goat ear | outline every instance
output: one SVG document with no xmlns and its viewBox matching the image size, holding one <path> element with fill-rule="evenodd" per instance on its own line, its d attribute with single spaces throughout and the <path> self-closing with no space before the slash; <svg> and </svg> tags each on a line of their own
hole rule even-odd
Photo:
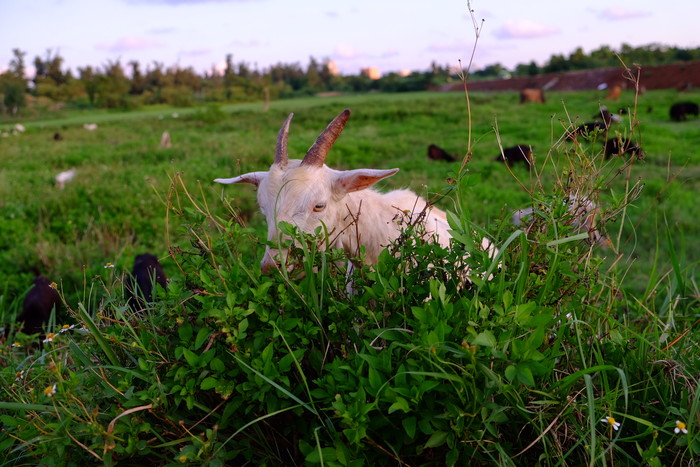
<svg viewBox="0 0 700 467">
<path fill-rule="evenodd" d="M 357 191 L 365 189 L 371 186 L 377 182 L 398 172 L 399 168 L 385 170 L 369 169 L 358 169 L 339 172 L 334 182 L 333 188 L 344 193 Z"/>
<path fill-rule="evenodd" d="M 262 181 L 268 175 L 268 171 L 260 171 L 258 172 L 253 172 L 241 175 L 236 177 L 230 178 L 220 178 L 214 179 L 214 183 L 215 182 L 223 184 L 244 183 L 249 183 L 258 186 Z"/>
</svg>

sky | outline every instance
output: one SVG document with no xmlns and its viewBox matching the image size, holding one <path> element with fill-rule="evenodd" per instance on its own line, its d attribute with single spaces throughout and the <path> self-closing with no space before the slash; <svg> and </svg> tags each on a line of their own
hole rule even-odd
<svg viewBox="0 0 700 467">
<path fill-rule="evenodd" d="M 232 54 L 234 63 L 244 62 L 253 68 L 263 69 L 277 63 L 298 64 L 305 69 L 312 56 L 318 61 L 333 60 L 342 74 L 358 74 L 361 68 L 376 67 L 381 73 L 428 70 L 433 61 L 442 66 L 467 67 L 476 43 L 473 66 L 475 70 L 497 62 L 510 69 L 519 63 L 535 62 L 542 66 L 552 54 L 569 54 L 580 46 L 587 53 L 605 44 L 617 50 L 622 43 L 638 46 L 656 43 L 687 48 L 700 46 L 700 33 L 696 24 L 700 9 L 699 0 L 610 0 L 602 2 L 562 0 L 471 0 L 472 18 L 467 1 L 457 0 L 27 0 L 0 0 L 0 71 L 6 69 L 15 47 L 26 52 L 27 73 L 33 77 L 32 63 L 37 55 L 45 59 L 48 49 L 64 58 L 64 65 L 77 75 L 77 68 L 89 65 L 99 68 L 118 59 L 124 66 L 133 60 L 140 62 L 143 71 L 156 61 L 167 66 L 191 67 L 199 73 L 222 67 L 227 54 Z M 478 41 L 474 24 L 479 27 Z"/>
</svg>

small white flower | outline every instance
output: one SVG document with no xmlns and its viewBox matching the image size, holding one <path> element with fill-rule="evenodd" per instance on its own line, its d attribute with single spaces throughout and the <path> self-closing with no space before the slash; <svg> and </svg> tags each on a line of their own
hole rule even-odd
<svg viewBox="0 0 700 467">
<path fill-rule="evenodd" d="M 46 387 L 43 391 L 43 393 L 49 397 L 54 397 L 52 396 L 56 394 L 56 384 L 54 384 L 51 386 Z"/>
<path fill-rule="evenodd" d="M 77 326 L 75 324 L 71 325 L 67 325 L 67 324 L 62 326 L 59 332 L 60 333 L 68 332 L 68 331 L 73 329 Z"/>
<path fill-rule="evenodd" d="M 116 266 L 113 263 L 109 262 L 105 264 L 104 267 L 106 269 L 110 268 L 114 268 Z"/>
<path fill-rule="evenodd" d="M 22 371 L 16 372 L 16 377 L 15 381 L 20 381 L 23 377 L 25 372 L 23 371 L 25 370 L 20 370 Z"/>
<path fill-rule="evenodd" d="M 602 419 L 600 420 L 605 423 L 606 423 L 612 427 L 616 431 L 620 429 L 621 424 L 614 419 L 613 417 L 609 416 Z"/>
<path fill-rule="evenodd" d="M 676 426 L 674 430 L 675 433 L 678 434 L 682 432 L 683 434 L 687 434 L 688 432 L 686 425 L 683 421 L 676 420 L 675 424 Z"/>
<path fill-rule="evenodd" d="M 16 348 L 21 347 L 21 344 L 18 342 L 14 342 L 12 345 L 13 348 Z"/>
<path fill-rule="evenodd" d="M 52 342 L 55 337 L 55 334 L 53 333 L 48 333 L 45 338 L 45 339 L 41 342 L 46 343 Z"/>
</svg>

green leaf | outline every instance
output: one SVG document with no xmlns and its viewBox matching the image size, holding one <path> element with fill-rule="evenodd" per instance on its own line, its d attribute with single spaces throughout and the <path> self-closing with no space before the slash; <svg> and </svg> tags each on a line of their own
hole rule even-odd
<svg viewBox="0 0 700 467">
<path fill-rule="evenodd" d="M 218 380 L 216 378 L 212 377 L 208 377 L 204 379 L 200 385 L 201 390 L 208 390 L 214 388 L 218 384 Z"/>
<path fill-rule="evenodd" d="M 435 431 L 430 437 L 423 447 L 430 448 L 437 447 L 443 444 L 446 440 L 447 436 L 447 432 L 441 431 Z"/>
<path fill-rule="evenodd" d="M 195 367 L 198 365 L 199 361 L 199 356 L 190 350 L 186 348 L 183 348 L 183 354 L 187 362 L 191 367 Z"/>
<path fill-rule="evenodd" d="M 388 412 L 390 414 L 398 410 L 402 410 L 403 412 L 408 413 L 410 409 L 409 404 L 407 400 L 401 397 L 397 397 L 396 402 L 395 402 L 389 407 Z M 414 430 L 415 428 L 415 419 L 414 421 Z"/>
<path fill-rule="evenodd" d="M 416 431 L 417 422 L 415 417 L 409 417 L 402 419 L 402 424 L 405 430 L 407 435 L 412 439 L 415 437 Z"/>
<path fill-rule="evenodd" d="M 191 325 L 188 323 L 184 324 L 178 328 L 178 334 L 180 338 L 183 342 L 187 342 L 190 341 L 192 336 L 193 332 Z"/>
<path fill-rule="evenodd" d="M 210 330 L 206 328 L 201 328 L 198 332 L 195 340 L 194 349 L 197 349 L 201 347 L 204 342 L 208 339 L 211 334 Z"/>
<path fill-rule="evenodd" d="M 478 334 L 473 341 L 473 345 L 479 345 L 489 347 L 496 347 L 497 341 L 492 331 L 485 331 Z"/>
<path fill-rule="evenodd" d="M 212 370 L 217 372 L 221 372 L 225 371 L 226 367 L 223 361 L 217 357 L 213 358 L 209 365 Z"/>
</svg>

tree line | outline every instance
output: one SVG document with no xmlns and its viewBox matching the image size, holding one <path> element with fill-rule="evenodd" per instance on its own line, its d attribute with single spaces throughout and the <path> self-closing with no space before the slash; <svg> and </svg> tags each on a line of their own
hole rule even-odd
<svg viewBox="0 0 700 467">
<path fill-rule="evenodd" d="M 279 63 L 262 70 L 243 62 L 235 63 L 231 54 L 226 56 L 225 67 L 222 73 L 214 70 L 199 75 L 193 68 L 176 66 L 167 67 L 161 62 L 154 61 L 144 67 L 137 60 L 122 64 L 120 60 L 109 60 L 101 66 L 78 67 L 75 73 L 64 67 L 64 58 L 49 49 L 44 57 L 36 56 L 33 61 L 35 77 L 27 79 L 26 52 L 13 48 L 13 56 L 6 71 L 0 75 L 0 112 L 14 116 L 30 105 L 40 108 L 56 108 L 66 105 L 76 108 L 108 108 L 131 109 L 150 104 L 167 104 L 180 107 L 191 106 L 197 103 L 230 103 L 263 101 L 328 92 L 352 93 L 373 91 L 392 92 L 416 91 L 459 80 L 459 70 L 433 62 L 427 71 L 415 71 L 407 75 L 392 72 L 374 80 L 367 69 L 357 75 L 341 75 L 334 72 L 332 62 L 311 57 L 307 66 Z M 700 60 L 700 48 L 689 49 L 653 44 L 637 47 L 623 43 L 618 50 L 603 46 L 587 54 L 579 47 L 567 56 L 554 54 L 542 67 L 533 62 L 518 64 L 511 71 L 497 62 L 470 73 L 470 79 L 488 79 L 620 66 L 620 58 L 628 64 L 639 63 L 646 67 L 682 61 Z"/>
</svg>

